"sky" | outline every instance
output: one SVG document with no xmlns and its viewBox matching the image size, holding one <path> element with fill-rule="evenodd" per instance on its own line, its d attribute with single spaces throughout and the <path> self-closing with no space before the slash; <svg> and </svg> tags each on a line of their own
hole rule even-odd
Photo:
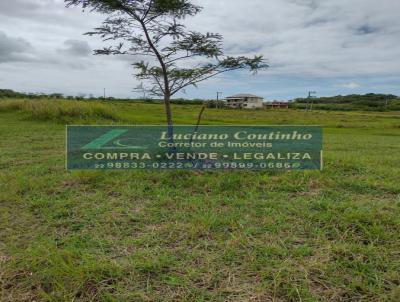
<svg viewBox="0 0 400 302">
<path fill-rule="evenodd" d="M 224 50 L 227 55 L 264 55 L 270 67 L 256 75 L 243 71 L 232 72 L 207 81 L 176 95 L 176 97 L 214 99 L 218 90 L 224 96 L 240 93 L 252 93 L 263 97 L 267 100 L 287 100 L 299 97 L 306 97 L 309 91 L 316 91 L 318 96 L 327 96 L 372 93 L 388 93 L 400 95 L 400 17 L 400 0 L 236 0 L 193 0 L 204 8 L 200 14 L 185 21 L 188 29 L 204 32 L 217 32 L 224 36 Z M 99 37 L 82 35 L 102 23 L 105 16 L 75 8 L 66 8 L 62 0 L 0 0 L 0 89 L 12 89 L 18 91 L 40 93 L 62 93 L 66 95 L 102 95 L 105 87 L 107 96 L 122 97 L 139 97 L 132 89 L 140 83 L 135 78 L 131 63 L 135 62 L 134 58 L 114 56 L 93 56 L 93 50 L 104 45 Z"/>
</svg>

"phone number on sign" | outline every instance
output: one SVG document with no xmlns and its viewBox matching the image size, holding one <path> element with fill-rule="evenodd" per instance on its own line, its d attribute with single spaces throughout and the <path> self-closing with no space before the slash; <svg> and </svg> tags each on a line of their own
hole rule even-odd
<svg viewBox="0 0 400 302">
<path fill-rule="evenodd" d="M 163 169 L 230 169 L 297 169 L 302 167 L 302 163 L 296 162 L 263 162 L 259 163 L 237 162 L 209 162 L 211 163 L 203 162 L 154 162 L 150 163 L 142 162 L 116 162 L 114 163 L 106 163 L 94 164 L 94 169 Z"/>
</svg>

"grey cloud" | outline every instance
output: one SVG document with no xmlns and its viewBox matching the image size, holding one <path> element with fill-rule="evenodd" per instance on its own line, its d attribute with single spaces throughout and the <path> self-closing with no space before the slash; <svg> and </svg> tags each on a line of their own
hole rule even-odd
<svg viewBox="0 0 400 302">
<path fill-rule="evenodd" d="M 356 89 L 361 87 L 361 85 L 355 82 L 347 82 L 349 83 L 345 83 L 338 86 L 341 87 L 348 89 Z"/>
<path fill-rule="evenodd" d="M 65 6 L 64 0 L 0 0 L 0 16 L 1 18 L 0 23 L 13 22 L 16 20 L 24 27 L 28 24 L 38 26 L 38 25 L 47 26 L 47 30 L 51 29 L 53 30 L 57 28 L 60 30 L 67 28 L 80 28 L 88 26 L 95 20 L 101 20 L 102 16 L 98 14 L 93 14 L 89 12 L 86 12 L 86 17 L 82 17 L 82 9 L 76 7 L 67 9 Z"/>
<path fill-rule="evenodd" d="M 366 34 L 371 34 L 377 32 L 378 30 L 379 29 L 375 28 L 368 24 L 365 24 L 357 28 L 356 33 L 357 31 L 357 34 L 365 35 Z"/>
<path fill-rule="evenodd" d="M 289 0 L 289 2 L 291 2 L 295 4 L 305 6 L 311 9 L 316 10 L 319 6 L 317 1 L 315 0 Z"/>
<path fill-rule="evenodd" d="M 239 0 L 229 0 L 229 6 L 222 7 L 219 1 L 207 0 L 197 1 L 205 8 L 203 16 L 194 24 L 200 31 L 205 25 L 208 30 L 219 32 L 224 36 L 228 51 L 235 52 L 240 49 L 248 49 L 249 44 L 259 54 L 264 54 L 273 67 L 263 74 L 289 75 L 294 74 L 329 77 L 340 76 L 358 76 L 398 74 L 400 66 L 400 61 L 395 53 L 400 51 L 400 34 L 398 30 L 400 22 L 396 12 L 400 9 L 400 1 L 382 0 L 379 3 L 373 0 L 326 0 L 322 1 L 302 0 L 254 0 L 246 2 Z"/>
<path fill-rule="evenodd" d="M 25 61 L 29 61 L 31 58 L 27 52 L 32 48 L 29 42 L 22 38 L 16 38 L 7 36 L 5 33 L 0 31 L 0 63 L 13 62 Z"/>
<path fill-rule="evenodd" d="M 4 1 L 0 1 L 0 15 L 7 16 L 24 16 L 34 12 L 39 9 L 40 9 L 43 2 L 39 0 L 35 1 L 27 0 L 20 0 L 6 1 L 2 0 Z"/>
<path fill-rule="evenodd" d="M 91 49 L 87 41 L 76 40 L 74 39 L 69 39 L 64 42 L 64 48 L 58 50 L 63 54 L 73 56 L 82 57 L 86 57 L 90 55 L 91 53 Z"/>
<path fill-rule="evenodd" d="M 400 19 L 397 14 L 400 9 L 400 1 L 393 0 L 251 0 L 192 0 L 204 7 L 204 11 L 194 18 L 187 18 L 187 27 L 192 30 L 218 32 L 224 36 L 226 53 L 230 55 L 243 55 L 264 54 L 272 68 L 259 74 L 259 79 L 266 80 L 270 75 L 282 78 L 294 76 L 303 79 L 309 77 L 339 77 L 352 79 L 340 81 L 341 87 L 355 87 L 354 83 L 367 87 L 358 78 L 374 76 L 378 77 L 399 76 L 400 62 L 398 55 L 400 51 Z M 99 25 L 105 16 L 84 12 L 78 8 L 65 9 L 63 0 L 0 0 L 0 28 L 8 34 L 0 33 L 0 62 L 34 61 L 35 66 L 24 64 L 3 64 L 0 74 L 5 80 L 9 73 L 5 67 L 18 68 L 17 78 L 31 77 L 37 70 L 46 75 L 46 86 L 62 75 L 71 79 L 71 87 L 78 85 L 97 87 L 98 81 L 90 82 L 89 78 L 95 78 L 98 74 L 97 65 L 109 76 L 101 85 L 117 85 L 116 75 L 124 74 L 123 79 L 130 83 L 132 70 L 128 63 L 143 59 L 139 56 L 90 56 L 91 49 L 106 47 L 99 37 L 84 37 L 80 35 Z M 232 86 L 245 82 L 234 79 Z M 74 77 L 69 76 L 69 72 L 76 72 Z M 188 66 L 197 63 L 188 61 Z M 28 47 L 34 47 L 34 52 Z M 38 82 L 42 77 L 36 77 Z"/>
<path fill-rule="evenodd" d="M 238 43 L 233 43 L 235 44 L 225 44 L 225 50 L 227 53 L 239 55 L 255 54 L 259 53 L 263 51 L 263 47 L 259 45 L 259 46 L 246 45 L 242 45 Z"/>
</svg>

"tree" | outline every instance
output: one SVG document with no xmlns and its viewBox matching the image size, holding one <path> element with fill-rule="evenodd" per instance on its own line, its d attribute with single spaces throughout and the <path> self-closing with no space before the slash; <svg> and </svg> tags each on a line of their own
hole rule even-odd
<svg viewBox="0 0 400 302">
<path fill-rule="evenodd" d="M 263 68 L 267 68 L 262 56 L 255 56 L 251 58 L 241 56 L 237 57 L 225 56 L 223 52 L 221 35 L 214 33 L 201 33 L 187 30 L 183 22 L 186 17 L 198 14 L 202 8 L 194 4 L 189 0 L 64 0 L 67 6 L 82 6 L 83 8 L 108 15 L 101 25 L 86 35 L 99 35 L 105 41 L 113 41 L 114 45 L 95 50 L 96 55 L 128 55 L 146 57 L 147 61 L 137 59 L 133 65 L 137 71 L 136 76 L 140 81 L 148 81 L 152 84 L 151 93 L 164 97 L 167 124 L 172 128 L 173 122 L 171 106 L 171 97 L 188 86 L 195 86 L 200 82 L 226 72 L 241 69 L 248 69 L 254 73 Z"/>
</svg>

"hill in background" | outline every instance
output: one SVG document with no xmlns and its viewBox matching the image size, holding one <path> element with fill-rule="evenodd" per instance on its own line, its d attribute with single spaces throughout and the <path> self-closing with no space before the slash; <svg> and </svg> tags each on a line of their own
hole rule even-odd
<svg viewBox="0 0 400 302">
<path fill-rule="evenodd" d="M 348 111 L 355 110 L 378 111 L 395 111 L 400 110 L 400 98 L 397 96 L 389 94 L 377 94 L 369 93 L 371 94 L 360 95 L 352 94 L 354 95 L 328 97 L 312 98 L 299 98 L 294 100 L 291 104 L 291 108 L 303 109 L 310 108 L 318 110 L 341 110 Z"/>
</svg>

